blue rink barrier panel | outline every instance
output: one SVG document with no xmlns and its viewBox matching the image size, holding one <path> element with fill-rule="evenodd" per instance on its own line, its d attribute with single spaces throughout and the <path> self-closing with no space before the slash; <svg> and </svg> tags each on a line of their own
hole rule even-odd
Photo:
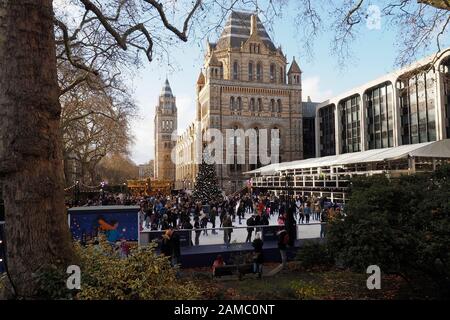
<svg viewBox="0 0 450 320">
<path fill-rule="evenodd" d="M 132 206 L 125 207 L 121 206 L 108 206 L 106 207 L 88 207 L 72 208 L 68 210 L 68 217 L 70 229 L 73 239 L 79 241 L 87 241 L 97 236 L 98 232 L 102 225 L 107 225 L 111 226 L 117 222 L 117 228 L 115 229 L 118 235 L 118 239 L 124 239 L 128 241 L 138 241 L 138 214 L 139 208 Z"/>
</svg>

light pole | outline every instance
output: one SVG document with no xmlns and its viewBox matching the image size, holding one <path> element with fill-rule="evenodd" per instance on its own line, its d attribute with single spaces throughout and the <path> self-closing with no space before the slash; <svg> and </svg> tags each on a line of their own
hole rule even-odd
<svg viewBox="0 0 450 320">
<path fill-rule="evenodd" d="M 289 184 L 291 180 L 291 177 L 290 177 L 287 172 L 285 178 L 286 195 L 286 201 L 288 205 L 289 208 L 291 205 L 290 192 L 290 188 Z"/>
<path fill-rule="evenodd" d="M 101 191 L 100 189 L 101 193 L 101 198 L 103 202 L 104 199 L 104 189 L 105 183 L 103 180 L 101 183 Z"/>
<path fill-rule="evenodd" d="M 77 207 L 79 204 L 79 192 L 80 194 L 79 187 L 79 182 L 78 179 L 75 183 L 75 200 Z"/>
</svg>

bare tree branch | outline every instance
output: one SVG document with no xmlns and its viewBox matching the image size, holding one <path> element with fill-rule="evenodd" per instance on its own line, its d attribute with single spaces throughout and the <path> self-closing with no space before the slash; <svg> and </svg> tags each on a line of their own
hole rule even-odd
<svg viewBox="0 0 450 320">
<path fill-rule="evenodd" d="M 188 14 L 188 15 L 184 22 L 182 32 L 171 24 L 169 22 L 163 8 L 162 4 L 154 0 L 143 0 L 147 3 L 154 7 L 158 12 L 161 19 L 163 23 L 166 28 L 174 33 L 180 39 L 185 42 L 187 41 L 187 32 L 189 27 L 189 23 L 192 17 L 196 11 L 200 6 L 202 4 L 202 0 L 196 0 L 195 4 Z"/>
</svg>

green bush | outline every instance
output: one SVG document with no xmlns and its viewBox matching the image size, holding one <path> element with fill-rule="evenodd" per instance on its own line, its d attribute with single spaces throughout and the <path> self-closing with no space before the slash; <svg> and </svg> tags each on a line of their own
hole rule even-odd
<svg viewBox="0 0 450 320">
<path fill-rule="evenodd" d="M 302 267 L 306 269 L 310 269 L 314 267 L 323 267 L 328 268 L 334 265 L 334 260 L 326 244 L 313 241 L 308 241 L 301 247 L 299 249 L 297 253 L 296 259 Z"/>
<path fill-rule="evenodd" d="M 46 265 L 48 266 L 43 266 L 36 272 L 35 277 L 38 279 L 39 289 L 36 295 L 39 299 L 50 300 L 73 299 L 76 292 L 68 289 L 66 285 L 66 280 L 69 275 L 62 268 L 55 265 Z"/>
<path fill-rule="evenodd" d="M 346 216 L 342 219 L 336 219 L 329 224 L 327 242 L 336 260 L 342 261 L 345 266 L 359 272 L 364 272 L 369 265 L 378 265 L 384 273 L 398 274 L 409 280 L 420 278 L 426 278 L 434 282 L 441 292 L 447 294 L 450 286 L 450 166 L 445 166 L 432 173 L 418 174 L 389 179 L 384 176 L 361 177 L 352 179 L 349 200 L 346 206 Z"/>
<path fill-rule="evenodd" d="M 53 267 L 47 267 L 39 273 L 40 287 L 39 297 L 46 299 L 111 300 L 159 300 L 196 299 L 200 296 L 200 292 L 192 282 L 179 280 L 176 276 L 177 270 L 170 265 L 168 258 L 156 254 L 153 246 L 132 248 L 128 258 L 120 258 L 107 242 L 101 241 L 99 245 L 90 245 L 85 248 L 75 243 L 75 250 L 80 261 L 81 277 L 81 289 L 73 291 L 66 290 L 66 280 L 68 276 L 65 272 Z"/>
</svg>

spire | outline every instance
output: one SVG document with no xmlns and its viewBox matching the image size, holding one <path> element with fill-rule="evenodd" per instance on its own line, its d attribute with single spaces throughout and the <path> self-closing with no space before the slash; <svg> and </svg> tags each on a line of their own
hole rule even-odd
<svg viewBox="0 0 450 320">
<path fill-rule="evenodd" d="M 166 79 L 163 87 L 162 88 L 160 96 L 169 97 L 173 97 L 172 91 L 168 80 L 166 76 Z"/>
<path fill-rule="evenodd" d="M 205 79 L 204 75 L 202 71 L 201 70 L 197 81 L 197 85 L 204 85 L 205 83 Z"/>
<path fill-rule="evenodd" d="M 301 70 L 297 63 L 295 59 L 295 57 L 294 55 L 290 68 L 288 72 L 288 74 L 295 73 L 301 73 Z"/>
<path fill-rule="evenodd" d="M 206 45 L 207 53 L 210 53 L 211 49 L 211 45 L 209 41 L 209 35 L 206 39 Z"/>
<path fill-rule="evenodd" d="M 257 19 L 255 14 L 252 14 L 251 17 L 251 23 L 250 32 L 250 36 L 255 35 L 258 33 L 257 23 Z"/>
</svg>

